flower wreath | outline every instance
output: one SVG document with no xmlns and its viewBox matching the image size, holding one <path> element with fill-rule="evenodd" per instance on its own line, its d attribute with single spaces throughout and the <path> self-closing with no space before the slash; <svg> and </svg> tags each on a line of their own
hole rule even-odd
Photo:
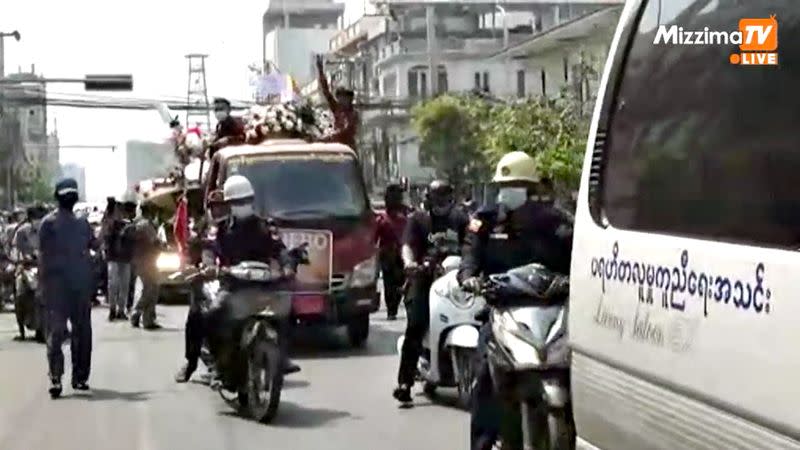
<svg viewBox="0 0 800 450">
<path fill-rule="evenodd" d="M 248 144 L 257 144 L 269 139 L 302 139 L 310 142 L 324 139 L 332 133 L 333 127 L 330 112 L 316 107 L 308 103 L 302 102 L 290 102 L 286 103 L 253 107 L 245 117 L 246 140 Z"/>
</svg>

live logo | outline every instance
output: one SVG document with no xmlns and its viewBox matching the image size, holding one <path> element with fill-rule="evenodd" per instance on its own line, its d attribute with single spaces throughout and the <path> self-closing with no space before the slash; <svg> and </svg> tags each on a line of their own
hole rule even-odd
<svg viewBox="0 0 800 450">
<path fill-rule="evenodd" d="M 740 65 L 778 65 L 778 57 L 777 53 L 765 53 L 760 52 L 756 53 L 742 53 Z"/>
</svg>

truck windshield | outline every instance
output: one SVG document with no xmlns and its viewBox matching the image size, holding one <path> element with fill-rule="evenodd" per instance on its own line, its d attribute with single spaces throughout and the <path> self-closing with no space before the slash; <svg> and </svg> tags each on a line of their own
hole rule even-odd
<svg viewBox="0 0 800 450">
<path fill-rule="evenodd" d="M 252 184 L 255 191 L 256 209 L 260 214 L 278 218 L 290 219 L 315 218 L 321 216 L 346 217 L 361 217 L 368 207 L 362 178 L 355 160 L 351 156 L 329 155 L 310 156 L 276 155 L 261 155 L 239 159 L 231 162 L 229 175 L 237 174 L 245 176 Z"/>
</svg>

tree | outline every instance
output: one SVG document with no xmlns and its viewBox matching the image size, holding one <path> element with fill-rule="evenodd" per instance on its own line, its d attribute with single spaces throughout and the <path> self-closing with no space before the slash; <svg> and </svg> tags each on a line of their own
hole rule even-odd
<svg viewBox="0 0 800 450">
<path fill-rule="evenodd" d="M 30 180 L 20 180 L 18 192 L 18 200 L 22 203 L 44 202 L 51 201 L 53 194 L 53 190 L 52 177 L 45 170 L 37 168 L 34 172 L 35 174 L 34 178 Z"/>
<path fill-rule="evenodd" d="M 486 162 L 483 154 L 480 150 L 480 126 L 479 119 L 484 110 L 481 104 L 467 97 L 443 95 L 416 105 L 412 110 L 412 123 L 420 138 L 420 162 L 434 168 L 438 176 L 445 177 L 456 186 L 460 186 L 468 182 L 483 179 L 486 169 Z"/>
</svg>

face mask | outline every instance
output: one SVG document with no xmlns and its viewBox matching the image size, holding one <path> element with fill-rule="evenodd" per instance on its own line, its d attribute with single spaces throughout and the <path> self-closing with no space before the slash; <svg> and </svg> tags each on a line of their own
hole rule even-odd
<svg viewBox="0 0 800 450">
<path fill-rule="evenodd" d="M 231 206 L 230 210 L 232 215 L 236 218 L 242 219 L 254 215 L 253 204 L 245 204 L 243 205 L 239 205 Z"/>
<path fill-rule="evenodd" d="M 525 204 L 528 199 L 527 188 L 501 188 L 498 194 L 497 201 L 501 204 L 508 208 L 508 210 L 514 210 Z"/>
<path fill-rule="evenodd" d="M 216 119 L 220 121 L 225 119 L 226 117 L 227 119 L 228 113 L 225 111 L 215 111 L 215 115 Z"/>
</svg>

